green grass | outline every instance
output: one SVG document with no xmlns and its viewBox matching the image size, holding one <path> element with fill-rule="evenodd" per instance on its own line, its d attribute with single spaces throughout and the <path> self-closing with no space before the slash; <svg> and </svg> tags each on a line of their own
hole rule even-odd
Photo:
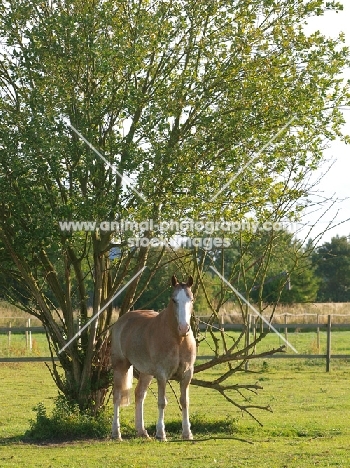
<svg viewBox="0 0 350 468">
<path fill-rule="evenodd" d="M 138 440 L 133 437 L 133 405 L 122 409 L 121 418 L 124 432 L 128 437 L 122 444 L 108 439 L 61 443 L 35 444 L 23 441 L 23 435 L 29 428 L 29 420 L 35 418 L 32 408 L 41 401 L 51 411 L 57 392 L 45 364 L 0 364 L 0 467 L 6 467 L 89 468 L 112 467 L 145 468 L 156 467 L 257 467 L 276 468 L 325 467 L 350 467 L 350 454 L 348 448 L 350 437 L 348 417 L 350 413 L 350 394 L 348 388 L 349 362 L 334 362 L 331 373 L 324 372 L 323 366 L 308 364 L 305 360 L 276 361 L 270 360 L 265 365 L 260 361 L 251 366 L 252 373 L 235 375 L 231 382 L 250 383 L 258 382 L 265 388 L 256 395 L 247 395 L 250 401 L 262 405 L 271 405 L 273 413 L 256 410 L 255 414 L 263 424 L 263 428 L 247 416 L 243 416 L 219 395 L 208 389 L 191 386 L 191 415 L 195 442 L 182 442 L 180 438 L 180 412 L 171 390 L 167 392 L 169 402 L 166 412 L 167 431 L 169 435 L 167 443 Z M 157 413 L 155 393 L 157 388 L 153 383 L 145 404 L 145 418 L 148 429 L 153 434 Z M 215 376 L 217 371 L 206 372 L 205 378 L 209 380 Z M 109 410 L 112 418 L 112 405 L 109 401 Z M 177 384 L 172 385 L 178 394 Z"/>
</svg>

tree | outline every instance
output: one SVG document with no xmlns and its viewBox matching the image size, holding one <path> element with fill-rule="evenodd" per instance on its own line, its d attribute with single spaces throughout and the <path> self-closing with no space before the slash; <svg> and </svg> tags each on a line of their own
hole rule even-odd
<svg viewBox="0 0 350 468">
<path fill-rule="evenodd" d="M 300 199 L 309 192 L 304 177 L 317 166 L 327 141 L 341 135 L 342 116 L 337 107 L 348 98 L 348 91 L 337 76 L 348 63 L 347 51 L 342 45 L 342 38 L 331 40 L 317 32 L 307 37 L 302 27 L 310 16 L 323 14 L 327 8 L 342 8 L 337 2 L 307 1 L 299 2 L 260 0 L 210 1 L 200 7 L 196 1 L 72 0 L 67 1 L 11 0 L 0 5 L 0 31 L 3 42 L 0 66 L 0 174 L 1 208 L 0 249 L 4 274 L 16 282 L 3 285 L 6 297 L 42 321 L 47 331 L 53 357 L 76 334 L 76 315 L 83 324 L 116 294 L 117 290 L 145 266 L 149 268 L 131 282 L 120 303 L 121 314 L 127 312 L 139 298 L 162 263 L 165 247 L 154 249 L 146 242 L 140 246 L 130 246 L 130 237 L 152 238 L 162 236 L 167 240 L 176 230 L 160 230 L 159 222 L 185 218 L 215 221 L 222 219 L 240 221 L 246 217 L 262 221 L 297 217 L 304 205 Z M 108 359 L 108 331 L 112 318 L 112 305 L 74 342 L 59 357 L 63 374 L 54 362 L 51 372 L 60 390 L 83 408 L 100 409 L 109 386 Z M 201 283 L 202 265 L 196 248 L 194 260 L 186 256 L 181 262 L 181 273 L 196 272 L 196 289 Z M 91 230 L 60 229 L 60 221 L 84 221 L 98 222 Z M 143 222 L 152 218 L 155 228 L 123 228 L 122 221 Z M 266 269 L 272 244 L 260 248 L 259 258 Z M 109 252 L 117 245 L 120 255 L 112 261 Z M 130 176 L 134 189 L 124 181 Z M 239 263 L 244 278 L 246 265 Z M 91 147 L 96 147 L 105 160 Z"/>
<path fill-rule="evenodd" d="M 317 299 L 321 302 L 346 302 L 350 301 L 350 243 L 348 238 L 344 236 L 341 237 L 337 236 L 332 238 L 330 242 L 326 242 L 317 249 L 313 256 L 313 262 L 320 280 L 320 286 Z"/>
</svg>

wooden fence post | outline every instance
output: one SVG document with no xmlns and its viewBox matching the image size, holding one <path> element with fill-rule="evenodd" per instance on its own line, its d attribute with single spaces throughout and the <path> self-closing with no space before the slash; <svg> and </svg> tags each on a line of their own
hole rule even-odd
<svg viewBox="0 0 350 468">
<path fill-rule="evenodd" d="M 29 334 L 29 339 L 30 351 L 32 352 L 33 345 L 32 338 L 32 332 L 30 329 Z M 29 319 L 29 327 L 31 327 L 31 319 Z"/>
<path fill-rule="evenodd" d="M 287 318 L 287 314 L 285 314 L 284 319 L 285 326 L 284 330 L 285 340 L 288 341 L 288 330 L 287 325 L 288 321 Z"/>
<path fill-rule="evenodd" d="M 29 346 L 29 334 L 28 330 L 25 331 L 26 345 L 26 350 L 28 350 Z M 27 319 L 26 324 L 26 328 L 29 328 L 28 321 Z"/>
<path fill-rule="evenodd" d="M 317 351 L 319 355 L 320 352 L 320 330 L 319 326 L 317 326 L 316 333 L 317 331 Z M 319 324 L 319 314 L 317 314 L 317 325 L 320 325 Z"/>
<path fill-rule="evenodd" d="M 10 354 L 11 338 L 11 331 L 10 329 L 8 332 L 8 344 L 9 352 Z M 12 325 L 11 321 L 10 323 L 9 321 L 9 328 L 11 329 Z"/>
<path fill-rule="evenodd" d="M 251 326 L 252 328 L 253 339 L 254 343 L 256 341 L 257 333 L 256 322 L 257 324 L 257 318 L 256 316 L 252 316 L 251 318 L 252 322 Z M 256 345 L 255 343 L 253 352 L 255 355 L 256 351 Z"/>
<path fill-rule="evenodd" d="M 251 314 L 248 314 L 247 319 L 246 339 L 245 342 L 246 342 L 246 346 L 249 346 L 250 342 L 250 334 L 251 318 Z M 245 363 L 245 370 L 247 371 L 249 367 L 249 363 L 247 360 Z"/>
<path fill-rule="evenodd" d="M 328 315 L 327 330 L 327 345 L 326 364 L 326 372 L 330 372 L 330 368 L 331 352 L 331 315 Z"/>
</svg>

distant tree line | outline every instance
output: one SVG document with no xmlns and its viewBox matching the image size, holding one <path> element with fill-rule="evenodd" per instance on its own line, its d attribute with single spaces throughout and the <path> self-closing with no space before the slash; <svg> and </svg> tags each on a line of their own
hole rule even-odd
<svg viewBox="0 0 350 468">
<path fill-rule="evenodd" d="M 298 264 L 289 277 L 286 286 L 283 290 L 280 298 L 280 302 L 285 303 L 308 302 L 346 302 L 350 301 L 350 236 L 335 236 L 328 242 L 323 243 L 321 246 L 314 248 L 311 241 L 309 242 L 304 250 L 306 255 L 301 258 Z M 272 275 L 271 279 L 266 281 L 264 289 L 266 292 L 266 299 L 269 300 L 269 296 L 276 300 L 276 294 L 279 289 L 282 278 L 274 277 Z M 285 260 L 288 258 L 287 251 L 293 246 L 293 241 L 286 250 Z M 281 270 L 284 263 L 280 263 Z"/>
<path fill-rule="evenodd" d="M 283 233 L 279 239 L 279 247 L 275 248 L 268 268 L 264 276 L 262 286 L 255 278 L 255 269 L 251 268 L 244 279 L 239 274 L 231 279 L 232 284 L 237 288 L 246 291 L 246 285 L 250 280 L 249 295 L 252 302 L 258 302 L 258 291 L 262 290 L 262 302 L 267 303 L 282 303 L 286 304 L 312 302 L 350 302 L 350 236 L 336 236 L 318 247 L 314 247 L 311 240 L 304 246 L 289 233 Z M 176 265 L 171 263 L 165 263 L 165 266 L 156 273 L 142 296 L 135 304 L 135 308 L 153 308 L 159 311 L 166 306 L 169 296 L 170 285 L 169 280 L 170 276 L 176 272 Z M 242 254 L 237 246 L 232 246 L 227 249 L 220 249 L 216 251 L 206 252 L 206 263 L 218 266 L 224 262 L 226 271 L 232 271 L 232 265 L 242 260 Z M 208 270 L 204 275 L 204 281 L 207 293 L 214 299 L 220 287 L 220 281 Z M 195 305 L 196 311 L 206 310 L 207 306 L 203 291 L 199 288 Z M 250 246 L 252 258 L 254 255 L 254 245 Z M 257 244 L 262 240 L 258 238 Z"/>
</svg>

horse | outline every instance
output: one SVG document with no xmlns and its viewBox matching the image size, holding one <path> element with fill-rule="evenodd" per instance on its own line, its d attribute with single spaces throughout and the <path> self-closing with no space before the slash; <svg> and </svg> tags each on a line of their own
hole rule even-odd
<svg viewBox="0 0 350 468">
<path fill-rule="evenodd" d="M 111 332 L 111 358 L 113 370 L 113 392 L 114 414 L 112 426 L 112 438 L 122 440 L 120 429 L 120 407 L 130 405 L 130 391 L 132 387 L 133 367 L 140 373 L 135 391 L 135 426 L 138 437 L 150 438 L 144 426 L 143 406 L 148 387 L 153 377 L 157 380 L 158 390 L 158 420 L 156 426 L 156 439 L 166 441 L 164 414 L 167 403 L 166 394 L 166 385 L 168 380 L 174 379 L 180 382 L 180 402 L 182 409 L 182 438 L 186 440 L 193 440 L 189 418 L 189 387 L 193 374 L 194 363 L 196 358 L 196 344 L 190 324 L 193 305 L 193 295 L 191 289 L 193 278 L 189 277 L 187 282 L 178 282 L 176 276 L 171 278 L 173 289 L 168 306 L 159 313 L 152 310 L 140 310 L 130 311 L 120 317 L 113 326 Z"/>
</svg>

